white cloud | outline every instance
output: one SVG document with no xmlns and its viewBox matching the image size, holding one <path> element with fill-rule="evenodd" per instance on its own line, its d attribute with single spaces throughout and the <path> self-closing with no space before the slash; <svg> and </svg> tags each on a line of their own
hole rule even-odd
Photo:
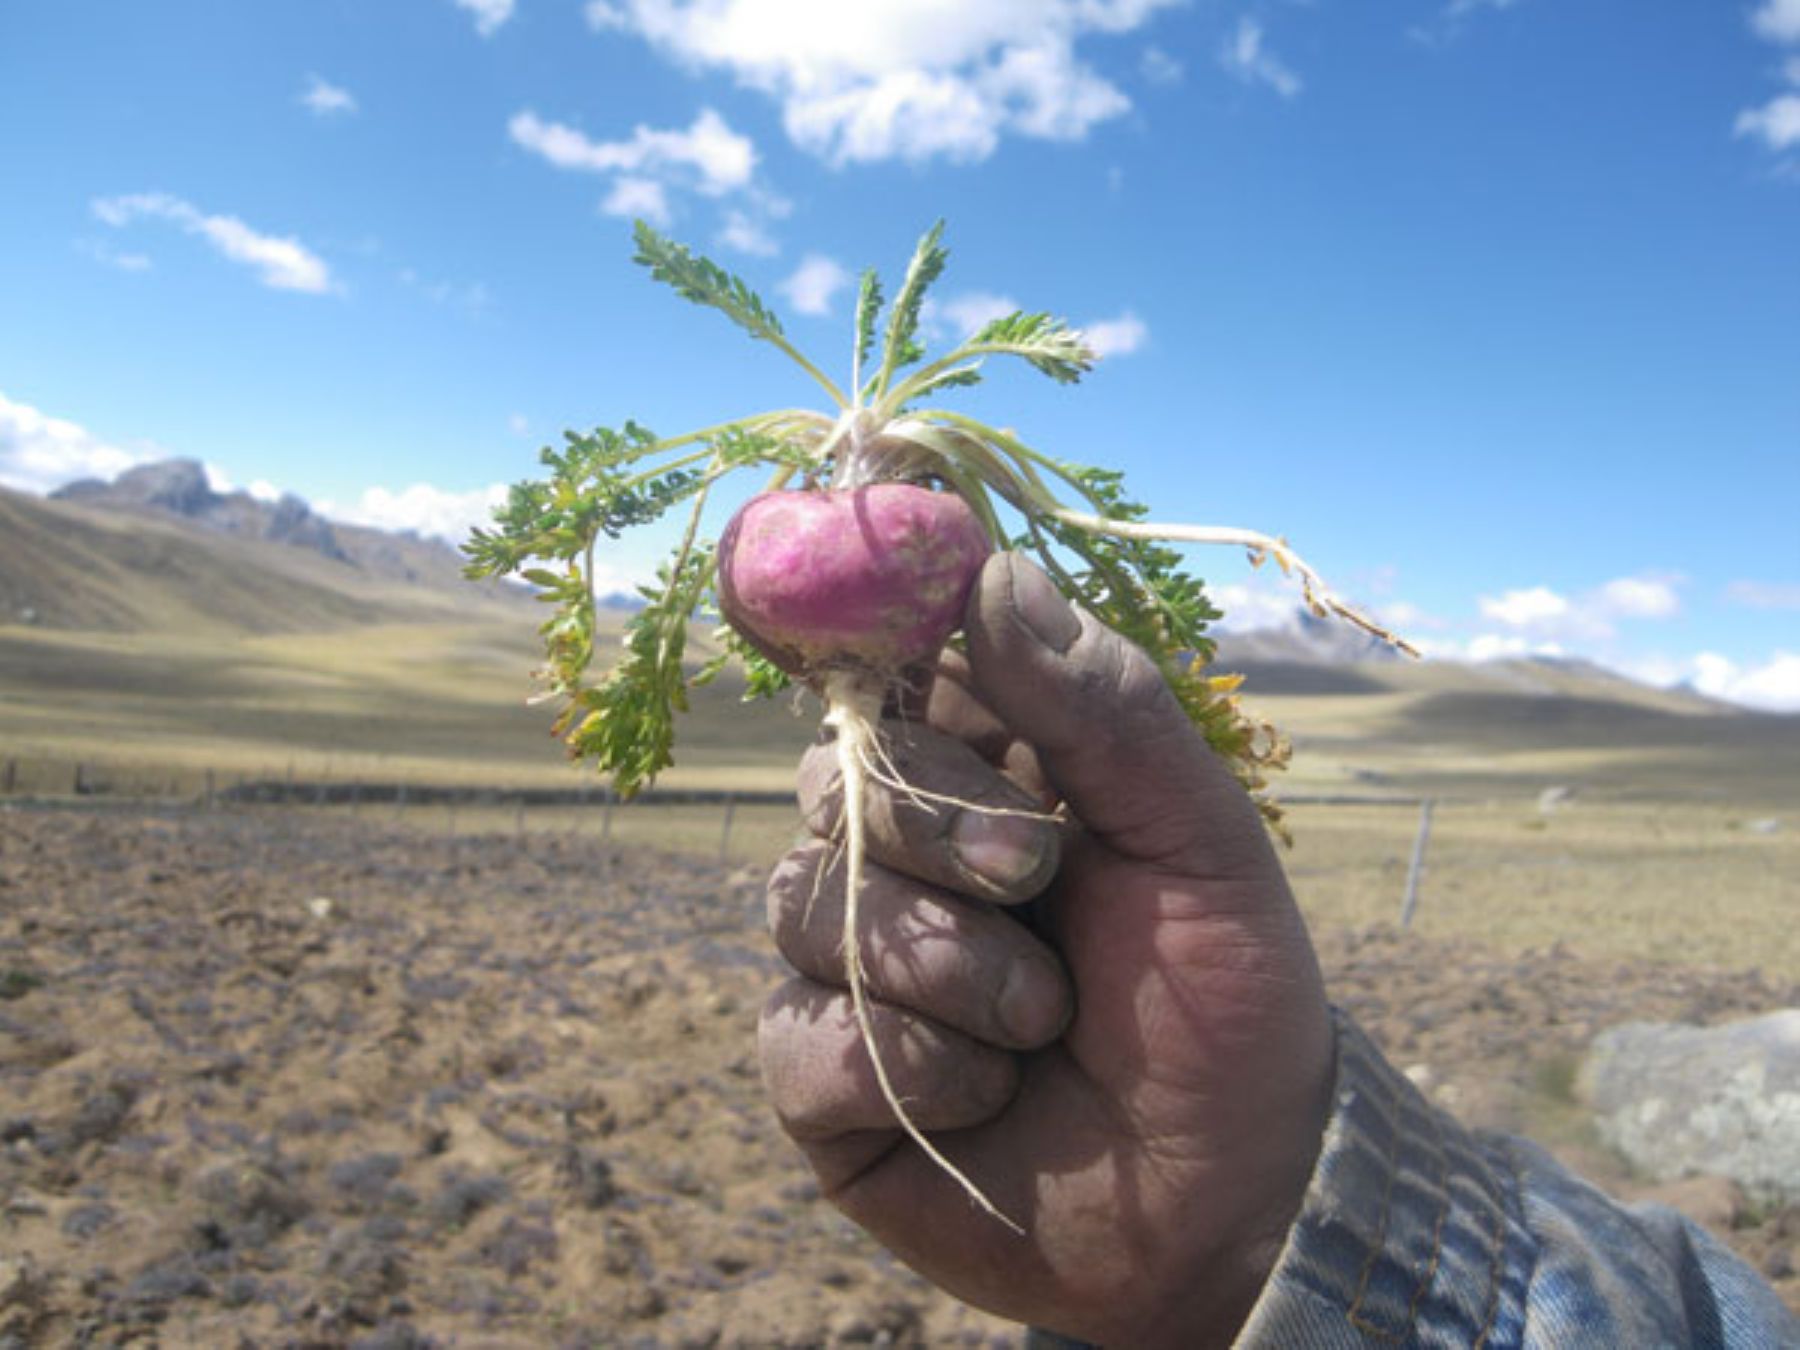
<svg viewBox="0 0 1800 1350">
<path fill-rule="evenodd" d="M 330 117 L 356 112 L 358 105 L 353 95 L 343 88 L 329 83 L 314 73 L 308 77 L 309 82 L 299 101 L 318 117 Z"/>
<path fill-rule="evenodd" d="M 641 217 L 658 226 L 666 226 L 672 217 L 664 185 L 654 180 L 627 175 L 617 178 L 601 206 L 601 210 L 609 215 L 631 218 Z"/>
<path fill-rule="evenodd" d="M 156 192 L 97 199 L 91 205 L 96 218 L 115 228 L 123 228 L 140 219 L 157 219 L 172 223 L 185 232 L 203 238 L 227 259 L 253 268 L 267 287 L 320 294 L 336 289 L 328 265 L 295 238 L 261 234 L 233 216 L 205 214 L 189 202 L 166 193 Z"/>
<path fill-rule="evenodd" d="M 1246 633 L 1273 630 L 1286 630 L 1298 628 L 1301 610 L 1294 593 L 1267 579 L 1260 578 L 1246 583 L 1209 584 L 1208 591 L 1223 615 L 1216 625 L 1221 632 Z"/>
<path fill-rule="evenodd" d="M 1666 580 L 1655 578 L 1622 578 L 1604 583 L 1597 594 L 1598 607 L 1613 616 L 1640 618 L 1663 618 L 1672 616 L 1680 611 L 1680 600 L 1675 587 Z"/>
<path fill-rule="evenodd" d="M 766 225 L 745 211 L 730 210 L 718 235 L 720 244 L 739 252 L 757 256 L 772 256 L 779 252 L 779 246 L 768 231 Z"/>
<path fill-rule="evenodd" d="M 151 259 L 145 254 L 119 250 L 102 240 L 82 240 L 76 247 L 97 261 L 122 271 L 141 272 L 153 269 Z"/>
<path fill-rule="evenodd" d="M 1146 48 L 1140 59 L 1139 68 L 1144 78 L 1152 84 L 1165 85 L 1177 83 L 1183 78 L 1185 71 L 1181 62 L 1159 47 L 1153 45 Z"/>
<path fill-rule="evenodd" d="M 1561 620 L 1571 612 L 1571 606 L 1565 598 L 1545 587 L 1540 586 L 1527 589 L 1511 591 L 1497 598 L 1480 597 L 1479 608 L 1484 616 L 1510 627 L 1519 628 L 1542 625 L 1547 622 Z"/>
<path fill-rule="evenodd" d="M 1725 592 L 1727 600 L 1733 604 L 1755 609 L 1800 610 L 1800 583 L 1774 583 L 1746 580 L 1729 582 Z"/>
<path fill-rule="evenodd" d="M 470 13 L 474 18 L 477 31 L 483 38 L 491 36 L 512 17 L 516 0 L 454 0 L 456 7 Z"/>
<path fill-rule="evenodd" d="M 1619 620 L 1669 619 L 1681 611 L 1677 578 L 1648 575 L 1614 579 L 1572 598 L 1542 586 L 1510 591 L 1498 597 L 1480 597 L 1477 604 L 1482 616 L 1535 641 L 1567 640 L 1590 641 L 1612 637 Z"/>
<path fill-rule="evenodd" d="M 1511 7 L 1517 0 L 1450 0 L 1445 11 L 1446 17 L 1452 20 L 1461 19 L 1484 9 L 1503 10 Z"/>
<path fill-rule="evenodd" d="M 1755 11 L 1751 17 L 1752 26 L 1759 34 L 1771 41 L 1800 43 L 1800 0 L 1765 0 L 1761 7 Z"/>
<path fill-rule="evenodd" d="M 432 303 L 459 309 L 471 315 L 480 315 L 488 309 L 492 298 L 488 289 L 482 282 L 460 283 L 423 278 L 412 268 L 404 268 L 396 274 L 400 283 Z"/>
<path fill-rule="evenodd" d="M 857 0 L 593 0 L 586 12 L 596 30 L 634 33 L 686 68 L 723 70 L 781 103 L 786 130 L 797 145 L 835 164 L 886 159 L 976 161 L 990 156 L 1005 133 L 1059 141 L 1080 139 L 1095 125 L 1129 110 L 1129 98 L 1075 54 L 1078 42 L 1089 35 L 1134 32 L 1172 0 Z"/>
<path fill-rule="evenodd" d="M 835 259 L 811 253 L 805 257 L 795 271 L 778 286 L 795 310 L 803 314 L 820 316 L 829 314 L 833 296 L 851 281 L 850 275 Z"/>
<path fill-rule="evenodd" d="M 1127 355 L 1139 351 L 1148 340 L 1149 332 L 1147 325 L 1134 314 L 1129 311 L 1115 318 L 1091 323 L 1083 327 L 1082 332 L 1090 347 L 1103 359 Z"/>
<path fill-rule="evenodd" d="M 1221 49 L 1220 62 L 1227 71 L 1246 83 L 1266 85 L 1285 98 L 1294 98 L 1303 88 L 1301 79 L 1265 46 L 1262 26 L 1255 20 L 1245 15 L 1240 19 L 1234 34 Z"/>
<path fill-rule="evenodd" d="M 1772 99 L 1762 107 L 1743 111 L 1738 116 L 1734 125 L 1734 134 L 1760 139 L 1773 151 L 1783 151 L 1800 145 L 1800 94 L 1783 94 Z"/>
<path fill-rule="evenodd" d="M 753 142 L 732 130 L 718 113 L 704 108 L 687 130 L 660 130 L 638 125 L 629 139 L 607 142 L 592 140 L 576 128 L 542 120 L 530 109 L 517 114 L 509 121 L 509 133 L 515 142 L 560 168 L 588 172 L 687 177 L 704 194 L 718 196 L 750 185 L 757 157 Z"/>
<path fill-rule="evenodd" d="M 153 457 L 109 444 L 73 422 L 52 417 L 27 404 L 14 401 L 0 393 L 0 484 L 19 490 L 42 494 L 80 478 L 110 478 Z"/>
<path fill-rule="evenodd" d="M 940 320 L 954 330 L 954 340 L 960 341 L 970 336 L 992 321 L 1011 315 L 1021 308 L 1010 296 L 988 292 L 976 291 L 962 293 L 941 302 L 926 300 L 928 312 L 925 317 L 927 329 L 940 331 Z"/>
<path fill-rule="evenodd" d="M 1800 92 L 1789 91 L 1775 96 L 1763 105 L 1740 112 L 1734 123 L 1734 135 L 1761 140 L 1770 151 L 1781 153 L 1800 146 Z M 1763 38 L 1778 45 L 1800 43 L 1800 0 L 1766 0 L 1751 16 L 1751 26 Z M 1784 62 L 1782 72 L 1788 84 L 1800 87 L 1800 56 L 1791 56 Z"/>
<path fill-rule="evenodd" d="M 320 514 L 348 523 L 390 530 L 408 530 L 454 542 L 464 541 L 475 526 L 489 524 L 494 510 L 505 502 L 509 491 L 503 483 L 458 493 L 425 483 L 415 483 L 397 491 L 381 486 L 367 488 L 352 506 L 323 501 L 316 506 Z"/>
<path fill-rule="evenodd" d="M 1778 651 L 1765 662 L 1745 668 L 1717 653 L 1703 652 L 1693 659 L 1690 683 L 1704 694 L 1765 711 L 1800 712 L 1800 653 Z"/>
</svg>

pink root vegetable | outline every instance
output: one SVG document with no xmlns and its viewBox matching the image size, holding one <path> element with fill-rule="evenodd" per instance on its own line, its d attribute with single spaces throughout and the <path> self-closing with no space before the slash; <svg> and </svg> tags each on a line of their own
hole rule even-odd
<svg viewBox="0 0 1800 1350">
<path fill-rule="evenodd" d="M 843 954 L 853 1009 L 881 1091 L 905 1132 L 990 1213 L 1017 1228 L 913 1123 L 893 1086 L 877 1046 L 860 955 L 860 895 L 865 868 L 865 804 L 869 779 L 881 775 L 880 715 L 887 695 L 911 670 L 931 663 L 960 624 L 970 590 L 991 547 L 986 531 L 964 498 L 918 485 L 886 482 L 838 491 L 776 491 L 753 498 L 728 524 L 718 546 L 718 590 L 721 613 L 735 631 L 782 669 L 817 688 L 827 705 L 823 724 L 832 730 L 842 788 L 845 887 Z"/>
<path fill-rule="evenodd" d="M 960 496 L 903 483 L 880 483 L 847 491 L 777 491 L 756 496 L 731 519 L 720 540 L 718 581 L 721 611 L 730 624 L 784 671 L 810 681 L 829 672 L 851 670 L 893 675 L 934 657 L 960 624 L 966 597 L 991 544 L 978 519 Z"/>
</svg>

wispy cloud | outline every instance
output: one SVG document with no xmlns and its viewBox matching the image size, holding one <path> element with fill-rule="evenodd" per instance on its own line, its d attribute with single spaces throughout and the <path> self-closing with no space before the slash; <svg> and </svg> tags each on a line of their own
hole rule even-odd
<svg viewBox="0 0 1800 1350">
<path fill-rule="evenodd" d="M 779 246 L 764 222 L 741 210 L 732 210 L 726 213 L 725 221 L 718 235 L 719 242 L 726 247 L 741 253 L 758 256 L 772 256 L 779 252 Z"/>
<path fill-rule="evenodd" d="M 780 103 L 788 136 L 802 148 L 835 165 L 892 159 L 973 162 L 987 158 L 1007 134 L 1061 141 L 1080 140 L 1094 126 L 1130 110 L 1129 97 L 1080 57 L 1077 47 L 1090 35 L 1118 35 L 1139 30 L 1174 0 L 963 0 L 957 5 L 920 5 L 914 0 L 860 0 L 856 3 L 771 5 L 764 0 L 712 0 L 704 5 L 677 0 L 590 0 L 586 13 L 594 29 L 635 34 L 684 68 L 721 69 Z"/>
<path fill-rule="evenodd" d="M 74 422 L 51 416 L 28 404 L 15 401 L 0 393 L 0 484 L 23 491 L 43 493 L 82 478 L 110 478 L 154 456 L 128 450 L 109 443 Z"/>
<path fill-rule="evenodd" d="M 626 138 L 599 140 L 568 124 L 547 120 L 528 109 L 513 115 L 507 127 L 515 144 L 563 170 L 612 176 L 600 209 L 608 215 L 645 218 L 662 227 L 675 215 L 673 193 L 688 191 L 712 198 L 730 197 L 741 204 L 733 208 L 734 217 L 744 222 L 736 231 L 737 238 L 750 238 L 756 221 L 781 213 L 786 203 L 754 184 L 758 154 L 751 139 L 733 130 L 714 109 L 703 109 L 686 129 L 658 129 L 638 124 Z"/>
<path fill-rule="evenodd" d="M 106 265 L 127 272 L 142 272 L 151 270 L 153 266 L 151 259 L 145 254 L 117 249 L 103 239 L 82 239 L 76 243 L 81 252 Z"/>
<path fill-rule="evenodd" d="M 849 272 L 835 260 L 820 254 L 810 254 L 804 258 L 794 272 L 777 285 L 796 311 L 807 315 L 822 316 L 830 313 L 833 299 L 851 280 Z"/>
<path fill-rule="evenodd" d="M 276 289 L 322 294 L 337 289 L 326 262 L 296 239 L 260 233 L 234 216 L 207 214 L 185 200 L 166 193 L 156 192 L 97 199 L 91 204 L 95 216 L 110 227 L 122 228 L 144 219 L 164 221 L 203 239 L 228 260 L 250 267 L 266 286 Z"/>
<path fill-rule="evenodd" d="M 358 106 L 356 99 L 348 90 L 330 83 L 314 73 L 308 77 L 308 85 L 299 98 L 300 103 L 317 116 L 327 118 L 347 115 L 356 111 Z"/>
<path fill-rule="evenodd" d="M 1120 357 L 1134 353 L 1141 349 L 1149 339 L 1149 327 L 1136 315 L 1128 311 L 1117 317 L 1089 323 L 1081 329 L 1092 350 L 1103 359 Z"/>
<path fill-rule="evenodd" d="M 1182 63 L 1159 46 L 1152 45 L 1145 48 L 1140 58 L 1139 69 L 1143 77 L 1153 85 L 1170 85 L 1180 82 L 1184 76 L 1185 69 Z"/>
<path fill-rule="evenodd" d="M 1758 34 L 1773 42 L 1782 43 L 1800 43 L 1800 0 L 1766 0 L 1751 16 L 1751 25 Z"/>
<path fill-rule="evenodd" d="M 480 282 L 458 283 L 429 279 L 410 268 L 404 268 L 397 274 L 400 284 L 434 304 L 460 310 L 471 315 L 480 315 L 490 307 L 492 297 L 487 287 Z"/>
<path fill-rule="evenodd" d="M 622 175 L 615 180 L 601 204 L 601 209 L 605 214 L 628 218 L 642 217 L 659 226 L 666 226 L 672 217 L 665 185 L 657 180 L 629 175 Z"/>
<path fill-rule="evenodd" d="M 453 0 L 456 7 L 473 15 L 477 32 L 483 37 L 490 37 L 512 17 L 515 7 L 515 0 Z"/>
<path fill-rule="evenodd" d="M 1240 19 L 1234 32 L 1221 49 L 1220 62 L 1225 70 L 1246 83 L 1266 85 L 1284 98 L 1290 99 L 1298 95 L 1303 87 L 1302 79 L 1266 46 L 1263 29 L 1259 22 L 1247 15 Z"/>
<path fill-rule="evenodd" d="M 927 298 L 924 316 L 927 332 L 936 335 L 948 330 L 953 340 L 960 341 L 972 335 L 990 322 L 1017 312 L 1020 308 L 1018 302 L 1008 295 L 982 291 L 956 293 L 940 301 Z"/>
<path fill-rule="evenodd" d="M 1800 582 L 1771 582 L 1751 580 L 1739 580 L 1729 583 L 1725 589 L 1725 597 L 1729 603 L 1741 607 L 1765 610 L 1800 610 Z"/>
<path fill-rule="evenodd" d="M 1789 55 L 1782 65 L 1781 75 L 1789 90 L 1777 94 L 1761 105 L 1740 111 L 1733 125 L 1734 135 L 1761 141 L 1770 152 L 1783 153 L 1800 147 L 1800 55 Z M 1750 25 L 1755 33 L 1767 41 L 1783 47 L 1800 47 L 1800 0 L 1766 0 L 1750 17 Z"/>
<path fill-rule="evenodd" d="M 468 490 L 449 490 L 421 481 L 397 490 L 378 485 L 364 490 L 353 504 L 340 504 L 326 499 L 316 504 L 320 513 L 335 520 L 388 530 L 408 531 L 453 542 L 463 541 L 476 526 L 490 523 L 494 510 L 506 501 L 508 490 L 504 483 Z"/>
<path fill-rule="evenodd" d="M 1682 611 L 1678 579 L 1663 576 L 1647 575 L 1612 579 L 1591 590 L 1571 596 L 1541 585 L 1478 598 L 1478 608 L 1482 617 L 1527 642 L 1593 641 L 1613 636 L 1620 621 L 1670 619 Z"/>
</svg>

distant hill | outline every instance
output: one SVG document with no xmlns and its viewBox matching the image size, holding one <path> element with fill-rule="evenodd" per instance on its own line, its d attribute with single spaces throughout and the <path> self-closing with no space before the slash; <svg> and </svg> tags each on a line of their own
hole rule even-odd
<svg viewBox="0 0 1800 1350">
<path fill-rule="evenodd" d="M 176 459 L 131 470 L 112 483 L 73 483 L 47 499 L 0 489 L 0 623 L 107 632 L 281 633 L 326 630 L 378 623 L 445 622 L 477 612 L 532 612 L 528 597 L 512 588 L 465 581 L 458 553 L 443 542 L 328 521 L 294 495 L 269 504 L 242 492 L 213 492 L 199 463 Z"/>
</svg>

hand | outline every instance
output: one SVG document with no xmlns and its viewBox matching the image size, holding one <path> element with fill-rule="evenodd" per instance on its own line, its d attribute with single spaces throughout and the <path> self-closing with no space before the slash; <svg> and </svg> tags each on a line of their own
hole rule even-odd
<svg viewBox="0 0 1800 1350">
<path fill-rule="evenodd" d="M 862 940 L 883 1058 L 912 1117 L 1026 1235 L 1000 1225 L 900 1133 L 879 1093 L 843 988 L 841 873 L 820 880 L 837 811 L 828 747 L 807 756 L 800 793 L 816 838 L 786 857 L 769 886 L 770 919 L 780 950 L 800 973 L 770 998 L 760 1036 L 772 1104 L 834 1203 L 922 1274 L 965 1301 L 1017 1320 L 1109 1345 L 1188 1346 L 1229 1342 L 1256 1299 L 1302 1201 L 1328 1113 L 1333 1073 L 1332 1031 L 1314 953 L 1256 809 L 1184 716 L 1152 663 L 1135 647 L 1067 604 L 1035 566 L 1009 554 L 989 560 L 969 605 L 967 664 L 946 657 L 924 717 L 889 722 L 895 764 L 908 783 L 970 802 L 1016 808 L 1060 802 L 1069 823 L 913 803 L 889 787 L 873 794 Z M 1002 907 L 1033 899 L 1029 924 Z"/>
</svg>

